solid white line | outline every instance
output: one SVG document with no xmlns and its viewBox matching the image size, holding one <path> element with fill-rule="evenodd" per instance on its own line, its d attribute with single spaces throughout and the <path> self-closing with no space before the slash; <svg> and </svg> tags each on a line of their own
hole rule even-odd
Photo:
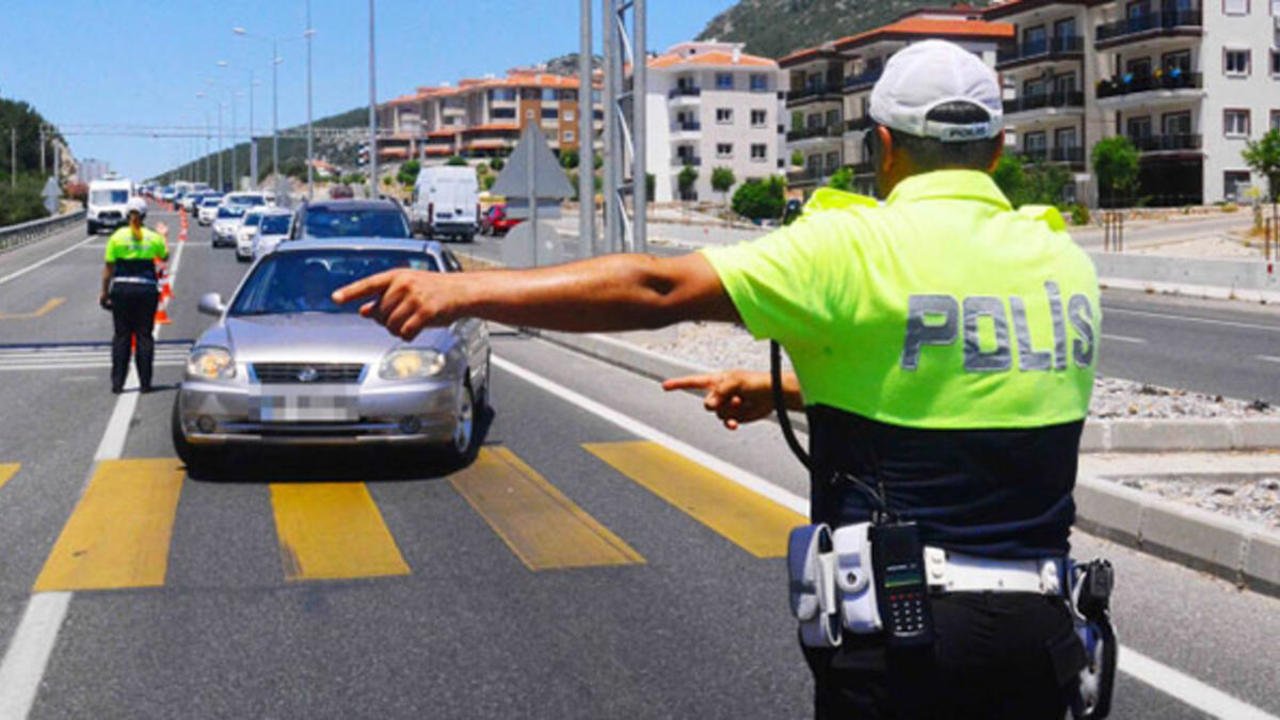
<svg viewBox="0 0 1280 720">
<path fill-rule="evenodd" d="M 747 471 L 678 440 L 636 419 L 619 412 L 546 378 L 495 355 L 491 359 L 495 366 L 600 418 L 630 433 L 651 441 L 706 467 L 755 492 L 807 517 L 809 513 L 808 500 Z M 1280 720 L 1254 707 L 1177 670 L 1157 662 L 1126 646 L 1120 646 L 1119 666 L 1120 670 L 1166 694 L 1212 715 L 1233 720 Z"/>
<path fill-rule="evenodd" d="M 1259 355 L 1257 359 L 1267 362 L 1276 363 L 1280 363 L 1280 357 Z"/>
<path fill-rule="evenodd" d="M 92 235 L 84 240 L 73 245 L 59 252 L 45 258 L 33 264 L 14 272 L 0 278 L 0 285 L 22 276 L 59 258 L 87 244 L 95 239 Z"/>
<path fill-rule="evenodd" d="M 1233 321 L 1221 320 L 1192 316 L 1117 308 L 1109 308 L 1104 306 L 1103 311 L 1104 315 L 1124 314 L 1156 318 L 1173 321 L 1185 321 L 1224 326 L 1275 332 L 1280 332 L 1280 326 L 1271 326 Z"/>
<path fill-rule="evenodd" d="M 34 702 L 59 630 L 66 616 L 72 595 L 70 592 L 49 592 L 35 595 L 30 599 L 0 667 L 0 718 L 16 720 L 27 717 Z"/>
<path fill-rule="evenodd" d="M 1142 338 L 1104 333 L 1101 337 L 1106 340 L 1131 343 L 1136 344 L 1146 344 L 1148 341 Z"/>
<path fill-rule="evenodd" d="M 0 664 L 0 720 L 24 720 L 29 714 L 38 694 L 42 680 L 73 596 L 69 591 L 33 594 Z M 94 458 L 95 462 L 121 458 L 129 427 L 139 399 L 139 393 L 129 392 L 119 395 Z M 171 275 L 175 276 L 181 257 L 182 247 L 180 243 L 171 264 Z M 128 383 L 137 386 L 138 378 L 135 365 L 131 362 Z M 158 336 L 161 328 L 156 326 L 153 335 Z M 91 466 L 89 476 L 94 472 Z"/>
<path fill-rule="evenodd" d="M 1128 647 L 1121 646 L 1118 658 L 1118 669 L 1138 680 L 1197 709 L 1217 717 L 1232 720 L 1277 720 L 1276 716 L 1222 692 L 1184 673 L 1152 659 Z"/>
</svg>

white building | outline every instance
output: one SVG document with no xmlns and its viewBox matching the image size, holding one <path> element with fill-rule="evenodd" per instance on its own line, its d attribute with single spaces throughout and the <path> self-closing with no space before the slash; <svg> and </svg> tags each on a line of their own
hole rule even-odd
<svg viewBox="0 0 1280 720">
<path fill-rule="evenodd" d="M 1088 149 L 1100 139 L 1119 134 L 1129 136 L 1141 154 L 1139 196 L 1156 205 L 1197 204 L 1236 199 L 1239 184 L 1265 185 L 1265 179 L 1251 174 L 1240 156 L 1246 142 L 1280 125 L 1280 0 L 1127 0 L 1017 0 L 986 9 L 985 17 L 1015 24 L 1018 43 L 1003 50 L 997 66 L 1014 98 L 1006 105 L 1008 126 L 1016 133 L 1017 150 L 1028 156 L 1069 163 L 1075 170 L 1092 170 Z M 1088 185 L 1088 175 L 1080 175 L 1081 185 Z"/>
<path fill-rule="evenodd" d="M 729 167 L 739 183 L 748 179 L 762 179 L 785 172 L 783 102 L 786 89 L 785 78 L 775 61 L 743 53 L 741 44 L 710 42 L 686 42 L 673 46 L 665 53 L 648 61 L 646 163 L 655 178 L 655 201 L 721 199 L 711 188 L 711 174 L 716 167 Z M 687 165 L 698 171 L 697 181 L 687 192 L 681 193 L 678 177 Z"/>
</svg>

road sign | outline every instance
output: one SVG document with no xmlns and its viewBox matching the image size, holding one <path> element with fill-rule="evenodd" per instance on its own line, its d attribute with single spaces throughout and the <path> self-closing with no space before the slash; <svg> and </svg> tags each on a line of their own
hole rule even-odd
<svg viewBox="0 0 1280 720">
<path fill-rule="evenodd" d="M 503 257 L 509 266 L 533 266 L 563 260 L 558 233 L 541 220 L 558 216 L 560 201 L 573 196 L 573 188 L 538 126 L 531 123 L 525 126 L 521 138 L 491 190 L 494 194 L 506 197 L 508 217 L 526 220 L 511 231 L 504 240 Z"/>
<path fill-rule="evenodd" d="M 56 177 L 51 176 L 46 183 L 42 193 L 44 200 L 44 207 L 51 215 L 56 213 L 59 207 L 59 200 L 62 193 L 58 183 Z"/>
</svg>

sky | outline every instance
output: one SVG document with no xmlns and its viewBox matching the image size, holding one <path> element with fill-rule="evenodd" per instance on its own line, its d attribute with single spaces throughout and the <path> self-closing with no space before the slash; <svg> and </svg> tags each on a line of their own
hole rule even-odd
<svg viewBox="0 0 1280 720">
<path fill-rule="evenodd" d="M 216 95 L 224 99 L 223 129 L 230 129 L 232 92 L 237 92 L 237 123 L 247 134 L 249 74 L 254 73 L 254 127 L 267 132 L 271 126 L 270 44 L 234 35 L 232 28 L 240 26 L 257 35 L 291 39 L 279 46 L 279 121 L 282 128 L 305 123 L 305 0 L 3 0 L 0 28 L 0 97 L 27 101 L 53 123 L 69 125 L 217 126 Z M 376 0 L 377 96 L 381 102 L 419 87 L 503 71 L 578 50 L 578 0 Z M 368 104 L 368 0 L 312 0 L 314 115 L 315 119 Z M 147 178 L 205 151 L 203 140 L 67 135 L 74 155 L 106 160 L 117 172 L 136 179 Z M 733 5 L 733 0 L 651 0 L 648 4 L 649 50 L 660 50 L 699 33 L 711 17 Z M 599 47 L 599 0 L 595 1 L 596 42 Z"/>
</svg>

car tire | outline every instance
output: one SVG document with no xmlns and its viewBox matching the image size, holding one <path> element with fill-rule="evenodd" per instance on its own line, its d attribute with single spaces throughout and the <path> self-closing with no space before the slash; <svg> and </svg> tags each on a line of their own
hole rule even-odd
<svg viewBox="0 0 1280 720">
<path fill-rule="evenodd" d="M 475 239 L 474 233 L 470 233 L 462 236 L 462 241 L 465 243 L 474 243 Z"/>
<path fill-rule="evenodd" d="M 475 394 L 469 380 L 464 380 L 455 410 L 455 428 L 453 438 L 442 448 L 446 464 L 452 467 L 461 467 L 473 458 L 478 448 L 477 423 L 478 407 Z"/>
<path fill-rule="evenodd" d="M 171 433 L 174 450 L 186 467 L 187 475 L 194 479 L 217 479 L 223 469 L 222 456 L 218 448 L 206 447 L 191 444 L 187 439 L 181 425 L 179 407 L 179 400 L 175 397 L 171 417 Z"/>
<path fill-rule="evenodd" d="M 89 222 L 91 223 L 87 223 L 87 234 L 91 236 L 96 236 L 98 233 L 98 228 L 95 223 Z"/>
</svg>

